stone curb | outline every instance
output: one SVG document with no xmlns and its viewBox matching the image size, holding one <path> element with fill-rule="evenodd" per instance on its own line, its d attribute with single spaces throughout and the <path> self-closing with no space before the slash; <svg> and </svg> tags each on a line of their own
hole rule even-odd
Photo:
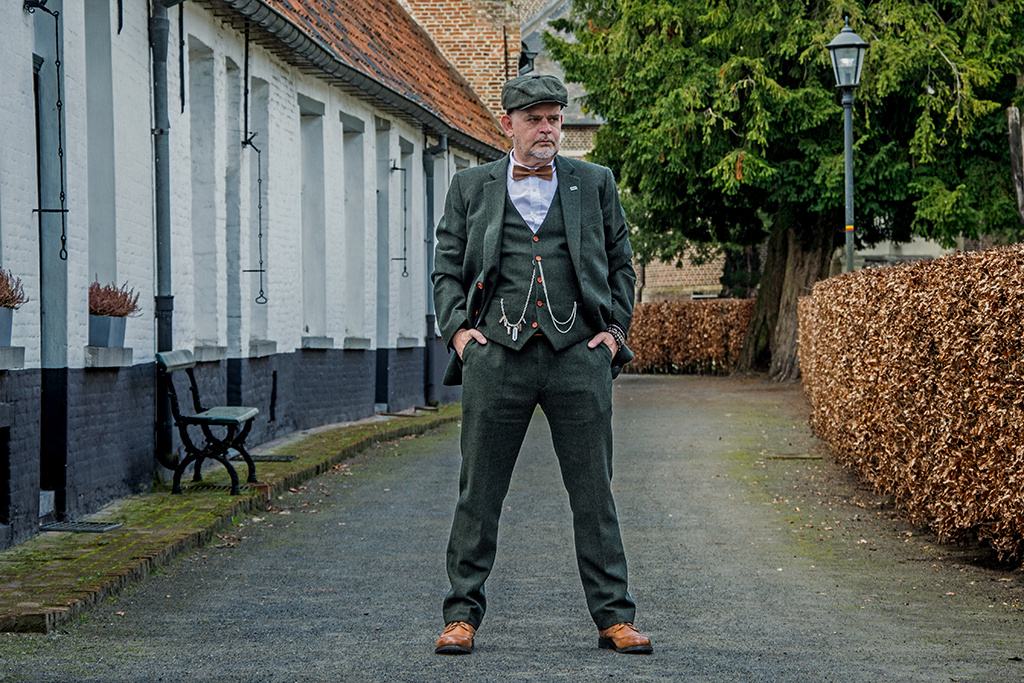
<svg viewBox="0 0 1024 683">
<path fill-rule="evenodd" d="M 0 632 L 15 632 L 48 634 L 68 624 L 99 601 L 117 594 L 124 588 L 144 580 L 151 572 L 190 551 L 203 547 L 216 536 L 217 532 L 231 526 L 235 517 L 264 511 L 268 502 L 279 495 L 330 470 L 333 466 L 350 459 L 380 443 L 420 434 L 462 419 L 459 414 L 402 426 L 401 419 L 382 422 L 383 429 L 343 448 L 335 454 L 317 458 L 316 462 L 303 466 L 269 483 L 259 483 L 252 485 L 255 489 L 237 496 L 235 504 L 199 530 L 173 542 L 154 553 L 139 558 L 138 563 L 126 569 L 122 568 L 105 576 L 98 587 L 87 591 L 62 605 L 46 606 L 26 601 L 24 610 L 0 614 Z"/>
</svg>

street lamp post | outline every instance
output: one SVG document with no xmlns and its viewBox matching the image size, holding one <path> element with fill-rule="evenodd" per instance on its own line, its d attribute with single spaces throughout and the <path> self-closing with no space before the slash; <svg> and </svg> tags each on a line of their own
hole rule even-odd
<svg viewBox="0 0 1024 683">
<path fill-rule="evenodd" d="M 854 221 L 853 177 L 853 152 L 852 114 L 854 99 L 853 90 L 859 86 L 864 58 L 868 44 L 850 29 L 848 16 L 843 29 L 828 45 L 838 88 L 842 89 L 842 104 L 844 108 L 845 180 L 845 232 L 846 240 L 847 272 L 853 271 Z"/>
</svg>

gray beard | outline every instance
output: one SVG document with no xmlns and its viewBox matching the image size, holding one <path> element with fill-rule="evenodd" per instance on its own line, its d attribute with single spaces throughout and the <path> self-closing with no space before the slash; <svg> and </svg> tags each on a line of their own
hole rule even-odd
<svg viewBox="0 0 1024 683">
<path fill-rule="evenodd" d="M 542 159 L 549 159 L 553 157 L 557 154 L 557 147 L 553 147 L 549 150 L 531 151 L 531 155 L 537 158 Z"/>
</svg>

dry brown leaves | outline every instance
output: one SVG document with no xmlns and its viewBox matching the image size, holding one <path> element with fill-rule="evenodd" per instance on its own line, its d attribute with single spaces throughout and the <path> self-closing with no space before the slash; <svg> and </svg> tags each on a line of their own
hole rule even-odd
<svg viewBox="0 0 1024 683">
<path fill-rule="evenodd" d="M 102 285 L 95 281 L 89 287 L 88 297 L 89 313 L 95 315 L 118 317 L 125 317 L 133 315 L 141 310 L 138 304 L 139 295 L 126 283 L 119 287 L 114 284 Z"/>
<path fill-rule="evenodd" d="M 754 300 L 721 299 L 717 300 L 645 303 L 635 306 L 628 344 L 637 357 L 627 367 L 632 373 L 688 373 L 721 374 L 730 372 L 738 359 L 753 310 Z"/>
<path fill-rule="evenodd" d="M 15 276 L 11 271 L 4 269 L 0 269 L 0 307 L 17 309 L 29 300 L 24 291 L 24 287 L 21 279 Z"/>
<path fill-rule="evenodd" d="M 990 543 L 1005 560 L 1024 561 L 1024 357 L 1024 244 L 981 252 L 961 253 L 933 261 L 860 271 L 822 281 L 800 303 L 799 350 L 804 389 L 812 405 L 812 426 L 843 460 L 879 489 L 890 492 L 916 523 L 927 524 L 947 541 L 975 537 Z"/>
</svg>

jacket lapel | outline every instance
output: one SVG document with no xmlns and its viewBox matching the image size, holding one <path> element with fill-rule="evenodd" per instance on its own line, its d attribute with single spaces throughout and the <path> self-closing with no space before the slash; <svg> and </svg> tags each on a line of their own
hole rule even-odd
<svg viewBox="0 0 1024 683">
<path fill-rule="evenodd" d="M 581 218 L 581 186 L 579 177 L 575 174 L 572 162 L 560 156 L 555 158 L 558 177 L 558 185 L 557 194 L 560 198 L 568 247 L 574 268 L 580 278 Z"/>
<path fill-rule="evenodd" d="M 481 269 L 481 276 L 486 285 L 484 297 L 480 310 L 484 311 L 496 286 L 501 250 L 507 189 L 507 172 L 509 161 L 507 155 L 504 160 L 494 165 L 491 172 L 491 178 L 484 184 L 482 194 L 486 202 L 484 209 L 485 228 Z"/>
</svg>

